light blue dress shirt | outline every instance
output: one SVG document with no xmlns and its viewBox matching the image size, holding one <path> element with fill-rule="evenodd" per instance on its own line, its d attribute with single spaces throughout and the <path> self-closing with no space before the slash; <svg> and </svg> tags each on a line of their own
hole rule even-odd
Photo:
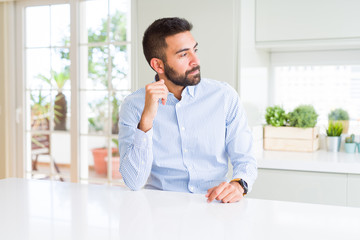
<svg viewBox="0 0 360 240">
<path fill-rule="evenodd" d="M 233 167 L 233 178 L 242 178 L 247 182 L 250 192 L 257 175 L 257 164 L 252 151 L 253 138 L 248 125 L 246 115 L 237 93 L 231 86 L 226 83 L 203 78 L 198 85 L 186 87 L 182 93 L 182 97 L 180 101 L 171 93 L 168 94 L 166 105 L 159 104 L 158 112 L 154 120 L 152 129 L 145 133 L 137 128 L 144 108 L 145 98 L 145 88 L 140 89 L 127 97 L 122 104 L 119 116 L 119 131 L 120 171 L 126 185 L 133 190 L 137 190 L 143 187 L 147 188 L 181 192 L 204 193 L 210 188 L 218 185 L 222 182 L 227 181 L 228 166 L 229 158 Z"/>
</svg>

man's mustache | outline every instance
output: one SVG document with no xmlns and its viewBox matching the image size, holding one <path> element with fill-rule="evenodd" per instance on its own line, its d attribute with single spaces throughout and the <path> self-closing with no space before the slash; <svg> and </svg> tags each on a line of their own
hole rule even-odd
<svg viewBox="0 0 360 240">
<path fill-rule="evenodd" d="M 197 66 L 185 72 L 186 75 L 190 74 L 190 73 L 195 71 L 198 70 L 200 71 L 200 65 Z"/>
</svg>

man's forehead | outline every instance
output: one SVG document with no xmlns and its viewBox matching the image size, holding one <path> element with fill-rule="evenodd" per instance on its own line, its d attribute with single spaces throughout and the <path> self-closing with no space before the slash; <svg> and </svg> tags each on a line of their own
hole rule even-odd
<svg viewBox="0 0 360 240">
<path fill-rule="evenodd" d="M 170 36 L 166 37 L 167 49 L 175 53 L 180 50 L 186 48 L 190 48 L 192 49 L 197 43 L 190 32 L 188 31 L 184 32 L 183 32 Z"/>
</svg>

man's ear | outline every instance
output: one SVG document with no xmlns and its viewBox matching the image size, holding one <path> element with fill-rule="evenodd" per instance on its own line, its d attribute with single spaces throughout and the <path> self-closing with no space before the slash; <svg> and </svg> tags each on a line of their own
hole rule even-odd
<svg viewBox="0 0 360 240">
<path fill-rule="evenodd" d="M 150 62 L 151 67 L 159 74 L 160 72 L 160 74 L 164 73 L 164 66 L 163 61 L 158 58 L 152 58 Z"/>
</svg>

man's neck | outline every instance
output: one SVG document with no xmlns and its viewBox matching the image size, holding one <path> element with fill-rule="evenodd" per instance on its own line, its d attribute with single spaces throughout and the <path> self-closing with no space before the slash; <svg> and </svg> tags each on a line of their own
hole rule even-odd
<svg viewBox="0 0 360 240">
<path fill-rule="evenodd" d="M 171 81 L 166 78 L 166 76 L 162 76 L 156 75 L 156 81 L 163 79 L 165 82 L 166 87 L 168 88 L 169 92 L 173 93 L 175 97 L 179 100 L 181 100 L 181 95 L 183 91 L 185 88 L 184 86 L 180 86 L 175 84 Z"/>
</svg>

